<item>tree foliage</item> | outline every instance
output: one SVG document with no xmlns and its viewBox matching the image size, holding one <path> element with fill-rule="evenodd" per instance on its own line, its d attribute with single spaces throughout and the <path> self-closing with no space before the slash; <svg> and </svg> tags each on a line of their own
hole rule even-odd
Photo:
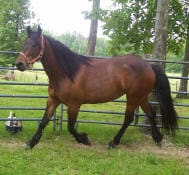
<svg viewBox="0 0 189 175">
<path fill-rule="evenodd" d="M 67 33 L 57 36 L 55 36 L 56 39 L 63 43 L 73 51 L 82 55 L 86 55 L 87 53 L 87 45 L 88 39 L 80 34 L 75 32 L 71 33 Z M 108 41 L 106 39 L 102 38 L 97 38 L 96 48 L 95 55 L 98 56 L 107 56 Z"/>
<path fill-rule="evenodd" d="M 76 52 L 77 53 L 82 54 L 86 54 L 87 44 L 87 39 L 85 37 L 78 33 L 74 32 L 72 33 L 68 33 L 62 34 L 58 36 L 55 36 L 55 38 L 59 40 L 59 41 L 63 43 L 72 50 Z"/>
<path fill-rule="evenodd" d="M 1 13 L 0 14 L 0 50 L 13 51 L 17 51 L 21 49 L 22 44 L 25 37 L 25 33 L 23 31 L 25 30 L 25 26 L 27 25 L 29 21 L 28 20 L 31 16 L 31 14 L 29 10 L 29 0 L 20 0 L 8 1 L 0 0 L 0 5 L 1 3 L 0 9 Z M 7 65 L 12 63 L 14 58 L 12 55 L 1 55 L 0 58 L 0 64 L 3 65 Z"/>
<path fill-rule="evenodd" d="M 110 48 L 109 52 L 115 55 L 121 52 L 130 52 L 140 54 L 145 54 L 152 53 L 152 46 L 154 38 L 154 28 L 156 9 L 157 5 L 157 1 L 147 0 L 137 0 L 139 1 L 131 0 L 114 0 L 116 5 L 116 9 L 106 11 L 106 15 L 104 15 L 103 21 L 105 22 L 104 29 L 104 33 L 111 39 L 110 44 Z M 188 8 L 188 4 L 187 0 L 170 0 L 169 12 L 168 27 L 168 51 L 173 52 L 177 54 L 182 51 L 183 46 L 186 36 L 186 27 L 189 19 L 186 12 L 186 8 Z"/>
<path fill-rule="evenodd" d="M 154 30 L 153 28 L 154 24 L 155 8 L 155 4 L 153 1 L 143 0 L 136 1 L 132 0 L 115 0 L 116 5 L 117 3 L 117 8 L 114 10 L 110 11 L 106 11 L 106 15 L 104 17 L 104 21 L 105 23 L 104 28 L 105 34 L 109 36 L 111 40 L 110 45 L 111 43 L 110 52 L 111 53 L 115 55 L 121 51 L 126 52 L 133 52 L 142 53 L 140 52 L 149 53 L 152 49 L 152 41 L 151 41 Z"/>
</svg>

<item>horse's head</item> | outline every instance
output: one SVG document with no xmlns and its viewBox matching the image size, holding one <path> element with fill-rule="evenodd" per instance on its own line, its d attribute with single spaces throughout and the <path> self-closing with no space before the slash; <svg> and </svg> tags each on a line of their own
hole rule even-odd
<svg viewBox="0 0 189 175">
<path fill-rule="evenodd" d="M 33 64 L 34 63 L 42 58 L 44 51 L 44 38 L 42 34 L 42 31 L 39 25 L 37 31 L 32 31 L 30 27 L 30 25 L 27 29 L 28 37 L 25 42 L 23 48 L 24 48 L 22 52 L 21 51 L 15 62 L 16 67 L 21 71 L 26 71 L 24 70 L 32 68 Z"/>
</svg>

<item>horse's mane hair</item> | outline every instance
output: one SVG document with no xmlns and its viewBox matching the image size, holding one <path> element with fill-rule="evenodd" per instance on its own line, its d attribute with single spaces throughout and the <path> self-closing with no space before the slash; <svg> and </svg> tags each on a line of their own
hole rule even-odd
<svg viewBox="0 0 189 175">
<path fill-rule="evenodd" d="M 56 58 L 58 62 L 63 70 L 64 74 L 73 81 L 74 78 L 79 69 L 82 64 L 89 64 L 89 62 L 91 59 L 85 56 L 77 54 L 72 51 L 66 46 L 60 42 L 48 36 L 45 36 L 46 40 L 47 39 L 51 46 L 54 52 Z"/>
</svg>

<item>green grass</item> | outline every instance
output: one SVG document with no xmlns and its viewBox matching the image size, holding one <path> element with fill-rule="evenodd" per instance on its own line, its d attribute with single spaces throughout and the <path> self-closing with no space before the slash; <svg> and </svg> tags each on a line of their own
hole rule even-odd
<svg viewBox="0 0 189 175">
<path fill-rule="evenodd" d="M 129 128 L 127 133 L 123 138 L 121 144 L 116 149 L 110 150 L 107 149 L 107 143 L 117 131 L 119 127 L 115 126 L 80 124 L 79 127 L 79 131 L 87 131 L 92 142 L 92 147 L 84 146 L 75 142 L 68 132 L 65 124 L 64 126 L 63 135 L 60 135 L 56 132 L 52 132 L 51 123 L 46 129 L 40 142 L 33 150 L 24 150 L 22 146 L 26 140 L 32 135 L 37 125 L 31 125 L 30 128 L 24 127 L 24 131 L 12 136 L 11 134 L 2 129 L 0 137 L 1 144 L 0 145 L 1 154 L 0 165 L 0 174 L 5 175 L 13 175 L 15 174 L 20 175 L 24 174 L 29 175 L 44 175 L 48 174 L 57 175 L 71 175 L 69 174 L 78 175 L 105 175 L 123 175 L 127 174 L 132 175 L 150 175 L 148 174 L 157 175 L 161 174 L 164 175 L 184 175 L 189 173 L 188 165 L 189 161 L 178 155 L 177 148 L 175 151 L 175 157 L 172 153 L 172 147 L 168 148 L 165 146 L 160 148 L 153 144 L 151 139 L 143 135 L 137 128 L 131 127 Z M 160 153 L 167 151 L 165 155 Z"/>
<path fill-rule="evenodd" d="M 123 175 L 127 174 L 132 175 L 150 175 L 148 174 L 157 175 L 161 174 L 164 175 L 187 175 L 189 172 L 188 165 L 188 161 L 180 157 L 169 155 L 169 149 L 167 154 L 163 155 L 161 152 L 165 151 L 165 147 L 161 149 L 149 141 L 150 139 L 145 137 L 135 128 L 131 127 L 128 131 L 121 144 L 118 148 L 109 151 L 106 146 L 106 142 L 112 137 L 113 133 L 117 131 L 118 127 L 111 127 L 99 125 L 96 125 L 88 127 L 86 124 L 82 124 L 79 128 L 80 131 L 84 130 L 88 132 L 93 144 L 93 145 L 89 147 L 78 144 L 74 140 L 65 129 L 62 136 L 58 136 L 57 133 L 52 133 L 51 126 L 48 126 L 39 144 L 32 150 L 25 151 L 22 146 L 23 145 L 27 135 L 31 134 L 26 130 L 16 135 L 11 136 L 3 130 L 3 132 L 0 137 L 1 142 L 0 147 L 1 152 L 0 167 L 0 174 L 5 175 L 13 175 L 15 174 L 20 175 L 24 174 L 29 175 L 44 175 L 48 174 L 53 175 L 102 175 Z M 150 145 L 152 150 L 148 150 L 149 146 L 145 151 L 144 147 Z M 154 153 L 153 150 L 158 150 L 158 153 Z M 143 151 L 139 150 L 143 148 Z"/>
<path fill-rule="evenodd" d="M 175 138 L 165 137 L 161 148 L 157 147 L 154 143 L 151 137 L 144 135 L 140 128 L 134 127 L 129 127 L 122 139 L 120 144 L 117 148 L 110 150 L 107 149 L 107 144 L 119 130 L 120 126 L 79 123 L 78 127 L 78 131 L 88 133 L 89 138 L 92 142 L 92 146 L 88 147 L 77 143 L 67 130 L 67 123 L 63 122 L 63 133 L 59 134 L 59 127 L 54 133 L 52 129 L 52 122 L 47 126 L 39 143 L 34 149 L 27 151 L 23 149 L 23 144 L 32 137 L 38 126 L 38 122 L 24 122 L 23 123 L 23 131 L 13 135 L 4 129 L 4 122 L 0 122 L 0 148 L 1 152 L 0 165 L 0 175 L 47 175 L 110 175 L 160 175 L 189 175 L 189 166 L 189 131 L 179 130 Z M 0 94 L 20 94 L 47 95 L 47 86 L 34 86 L 0 85 Z M 46 103 L 46 99 L 30 99 L 8 98 L 0 98 L 0 102 L 1 106 L 13 106 L 36 107 L 45 107 Z M 116 122 L 122 122 L 124 116 L 120 115 L 80 113 L 78 118 L 81 119 Z M 124 112 L 125 108 L 125 103 L 111 103 L 92 105 L 84 105 L 81 109 L 106 110 Z M 45 111 L 26 111 L 16 110 L 16 115 L 18 118 L 41 117 Z M 17 73 L 16 81 L 36 82 L 35 77 L 35 73 L 25 73 L 23 77 Z M 188 109 L 183 107 L 177 107 L 177 112 L 181 115 L 188 115 Z M 10 110 L 0 110 L 0 117 L 5 119 L 8 115 Z M 39 73 L 39 82 L 46 82 L 46 75 Z M 181 119 L 180 124 L 184 126 L 189 126 L 189 121 Z M 177 100 L 176 103 L 189 103 L 188 99 L 184 100 Z M 64 119 L 68 115 L 64 111 Z M 56 113 L 59 114 L 60 110 Z"/>
</svg>

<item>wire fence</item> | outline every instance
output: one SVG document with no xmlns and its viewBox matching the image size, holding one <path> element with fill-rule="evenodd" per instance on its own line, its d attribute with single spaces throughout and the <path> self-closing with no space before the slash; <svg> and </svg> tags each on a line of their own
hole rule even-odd
<svg viewBox="0 0 189 175">
<path fill-rule="evenodd" d="M 188 126 L 187 123 L 182 126 L 179 126 L 180 129 L 189 130 L 189 100 L 185 100 L 178 102 L 174 99 L 174 105 L 180 112 L 179 116 L 179 120 L 184 120 L 188 121 Z M 56 130 L 58 128 L 59 132 L 62 133 L 63 122 L 67 122 L 67 117 L 65 117 L 65 113 L 67 109 L 65 105 L 61 104 L 58 109 L 59 113 L 55 113 L 52 118 L 53 126 L 53 130 Z M 6 85 L 6 89 L 12 86 L 31 86 L 31 88 L 35 86 L 37 87 L 48 86 L 48 82 L 38 82 L 39 80 L 35 82 L 24 82 L 13 80 L 7 80 L 1 77 L 0 86 Z M 7 111 L 23 111 L 26 117 L 27 116 L 26 112 L 33 111 L 44 111 L 46 106 L 42 107 L 38 106 L 33 107 L 23 106 L 19 106 L 15 105 L 15 106 L 0 105 L 0 111 L 6 110 Z M 7 94 L 2 92 L 0 98 L 5 99 L 5 98 L 12 99 L 47 99 L 48 95 L 23 94 L 11 93 Z M 79 113 L 88 113 L 98 115 L 106 114 L 107 115 L 114 115 L 123 116 L 124 112 L 117 111 L 113 111 L 109 109 L 104 110 L 96 109 L 81 109 Z M 177 94 L 184 94 L 189 96 L 189 91 L 183 92 L 178 91 L 179 83 L 181 79 L 188 81 L 189 79 L 188 77 L 174 76 L 168 76 L 170 82 L 174 81 L 175 82 L 171 85 L 175 87 L 174 88 L 171 93 L 175 96 Z M 141 118 L 144 118 L 145 115 L 138 107 L 135 111 L 135 121 L 130 125 L 140 127 L 148 127 L 151 126 L 142 122 Z M 123 123 L 119 122 L 114 121 L 114 122 L 103 120 L 105 121 L 99 120 L 81 119 L 76 122 L 81 123 L 88 123 L 116 125 L 120 125 Z M 175 61 L 169 61 L 153 59 L 148 59 L 145 61 L 152 62 L 162 62 L 168 64 L 189 64 L 189 62 Z M 39 117 L 31 118 L 29 117 L 17 118 L 13 120 L 27 121 L 31 121 L 40 122 L 42 117 L 38 116 Z M 17 69 L 14 67 L 5 67 L 1 66 L 0 71 L 4 70 L 5 71 L 14 71 Z M 4 51 L 0 51 L 0 54 L 12 54 L 16 56 L 19 52 Z M 120 99 L 118 99 L 111 102 L 116 104 L 121 103 L 125 103 L 128 101 Z M 40 69 L 32 69 L 32 72 L 43 72 L 43 69 L 39 68 Z M 0 116 L 0 121 L 7 121 L 7 117 Z M 158 105 L 158 102 L 154 101 L 149 102 L 154 106 Z M 182 111 L 185 111 L 183 115 Z M 161 127 L 160 125 L 157 127 Z"/>
</svg>

